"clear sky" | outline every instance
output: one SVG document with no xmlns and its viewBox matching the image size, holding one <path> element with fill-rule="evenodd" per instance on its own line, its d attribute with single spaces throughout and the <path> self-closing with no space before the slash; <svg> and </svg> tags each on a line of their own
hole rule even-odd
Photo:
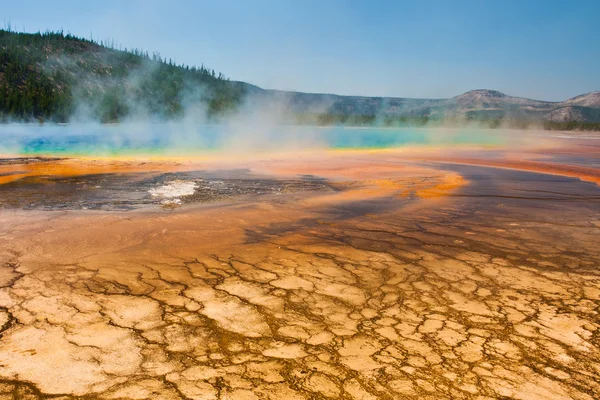
<svg viewBox="0 0 600 400">
<path fill-rule="evenodd" d="M 62 29 L 78 35 L 100 39 L 111 38 L 125 47 L 137 47 L 186 64 L 203 64 L 233 79 L 246 81 L 265 88 L 358 95 L 444 98 L 477 88 L 497 89 L 508 94 L 545 100 L 562 100 L 583 93 L 600 90 L 600 0 L 540 0 L 438 0 L 178 0 L 108 0 L 92 1 L 70 0 L 1 0 L 0 20 L 10 21 L 13 29 L 30 31 Z"/>
</svg>

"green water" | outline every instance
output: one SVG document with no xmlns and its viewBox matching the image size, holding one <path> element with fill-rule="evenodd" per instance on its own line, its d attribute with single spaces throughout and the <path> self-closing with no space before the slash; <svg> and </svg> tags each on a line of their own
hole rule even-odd
<svg viewBox="0 0 600 400">
<path fill-rule="evenodd" d="M 254 152 L 271 150 L 316 149 L 380 149 L 395 148 L 412 145 L 427 146 L 445 146 L 471 144 L 478 145 L 500 145 L 504 139 L 497 131 L 465 129 L 450 130 L 410 128 L 387 129 L 373 128 L 272 126 L 268 127 L 255 126 L 189 125 L 164 123 L 139 125 L 129 124 L 107 125 L 38 125 L 12 124 L 0 126 L 0 154 L 47 155 L 112 156 L 141 154 L 150 155 L 181 155 L 230 150 Z"/>
</svg>

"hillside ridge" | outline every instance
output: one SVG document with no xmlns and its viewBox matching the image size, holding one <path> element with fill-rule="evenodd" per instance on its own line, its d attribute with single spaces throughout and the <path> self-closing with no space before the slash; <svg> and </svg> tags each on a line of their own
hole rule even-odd
<svg viewBox="0 0 600 400">
<path fill-rule="evenodd" d="M 77 119 L 94 119 L 104 122 L 120 121 L 132 115 L 142 115 L 152 118 L 177 118 L 192 109 L 201 110 L 208 119 L 224 118 L 243 107 L 248 108 L 277 105 L 277 109 L 290 120 L 301 123 L 407 123 L 448 120 L 486 121 L 567 122 L 600 123 L 600 92 L 591 92 L 560 102 L 552 102 L 512 96 L 490 89 L 475 89 L 447 99 L 356 96 L 263 89 L 249 83 L 230 80 L 223 75 L 205 67 L 178 65 L 158 54 L 136 49 L 123 50 L 61 32 L 22 33 L 0 30 L 0 120 L 68 122 Z"/>
</svg>

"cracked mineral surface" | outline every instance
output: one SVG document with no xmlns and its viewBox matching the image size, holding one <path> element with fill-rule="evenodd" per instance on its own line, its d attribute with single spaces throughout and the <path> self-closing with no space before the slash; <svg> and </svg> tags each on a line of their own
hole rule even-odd
<svg viewBox="0 0 600 400">
<path fill-rule="evenodd" d="M 597 159 L 598 142 L 587 141 L 585 145 L 553 150 L 542 160 L 534 150 L 510 158 L 498 149 L 456 150 L 452 153 L 351 152 L 249 160 L 232 164 L 207 161 L 193 163 L 129 162 L 57 159 L 11 159 L 0 166 L 0 399 L 349 399 L 600 399 L 600 193 L 597 165 L 581 161 Z M 188 182 L 173 206 L 167 208 L 155 194 L 175 183 Z"/>
</svg>

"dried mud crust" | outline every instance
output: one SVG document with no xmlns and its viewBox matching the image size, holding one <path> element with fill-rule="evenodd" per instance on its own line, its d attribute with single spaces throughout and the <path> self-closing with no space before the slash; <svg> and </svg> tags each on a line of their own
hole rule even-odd
<svg viewBox="0 0 600 400">
<path fill-rule="evenodd" d="M 567 208 L 555 219 L 557 209 L 540 212 L 508 200 L 500 206 L 482 208 L 480 203 L 455 201 L 424 209 L 347 219 L 329 219 L 323 215 L 313 223 L 282 231 L 278 226 L 299 216 L 279 210 L 284 216 L 275 230 L 270 219 L 259 224 L 258 209 L 216 221 L 209 236 L 191 229 L 201 223 L 194 214 L 158 216 L 156 221 L 107 218 L 95 220 L 92 232 L 86 221 L 34 221 L 32 227 L 20 225 L 0 231 L 0 302 L 2 322 L 0 346 L 0 395 L 9 398 L 42 398 L 265 399 L 410 399 L 437 398 L 594 399 L 600 397 L 600 284 L 598 236 L 600 229 L 597 207 Z M 231 242 L 225 246 L 202 242 L 202 237 L 226 237 L 241 214 L 246 216 L 242 228 L 261 240 Z M 123 236 L 109 240 L 101 237 L 107 231 Z M 36 229 L 36 237 L 28 239 L 29 229 Z M 275 210 L 263 210 L 271 219 Z"/>
</svg>

